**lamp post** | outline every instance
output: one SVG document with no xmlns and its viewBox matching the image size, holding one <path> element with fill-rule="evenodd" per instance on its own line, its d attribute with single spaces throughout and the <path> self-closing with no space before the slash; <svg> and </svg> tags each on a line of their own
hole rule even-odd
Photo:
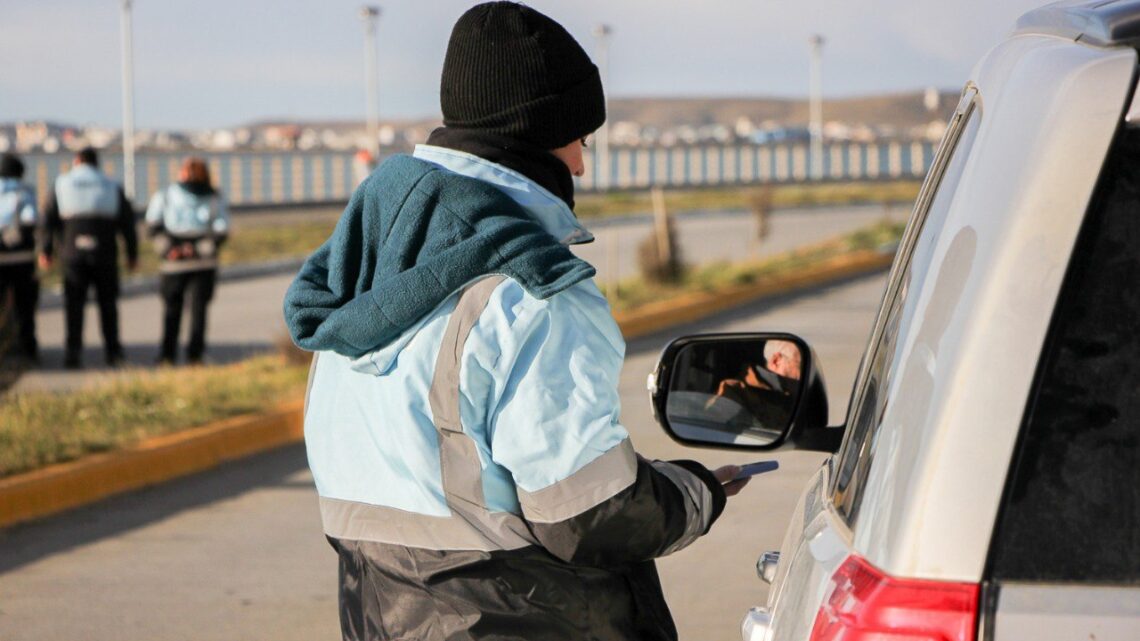
<svg viewBox="0 0 1140 641">
<path fill-rule="evenodd" d="M 359 16 L 364 25 L 365 31 L 365 64 L 366 108 L 368 147 L 368 151 L 378 157 L 379 148 L 378 89 L 376 62 L 378 57 L 376 40 L 377 24 L 381 11 L 380 7 L 373 5 L 363 5 L 359 11 Z"/>
<path fill-rule="evenodd" d="M 132 41 L 132 0 L 122 0 L 121 5 L 122 75 L 122 136 L 123 158 L 123 186 L 126 196 L 130 199 L 135 198 L 135 163 L 133 106 L 133 64 Z"/>
<path fill-rule="evenodd" d="M 808 39 L 811 49 L 810 78 L 809 116 L 810 148 L 811 158 L 810 179 L 819 180 L 823 178 L 823 152 L 822 137 L 823 133 L 822 110 L 822 49 L 824 42 L 824 38 L 817 34 Z"/>
<path fill-rule="evenodd" d="M 607 118 L 595 135 L 595 152 L 596 176 L 595 189 L 604 191 L 609 188 L 611 171 L 609 144 L 608 74 L 608 55 L 609 39 L 612 34 L 612 30 L 608 25 L 599 23 L 592 30 L 597 42 L 596 56 L 605 95 Z"/>
</svg>

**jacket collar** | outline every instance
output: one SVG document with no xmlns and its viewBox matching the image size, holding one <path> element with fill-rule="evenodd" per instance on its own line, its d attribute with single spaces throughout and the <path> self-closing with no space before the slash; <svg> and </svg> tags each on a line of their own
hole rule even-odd
<svg viewBox="0 0 1140 641">
<path fill-rule="evenodd" d="M 594 241 L 594 236 L 584 228 L 566 203 L 534 181 L 519 173 L 475 155 L 447 148 L 422 144 L 416 146 L 413 156 L 458 174 L 484 181 L 495 186 L 526 210 L 547 232 L 566 245 L 588 243 Z"/>
</svg>

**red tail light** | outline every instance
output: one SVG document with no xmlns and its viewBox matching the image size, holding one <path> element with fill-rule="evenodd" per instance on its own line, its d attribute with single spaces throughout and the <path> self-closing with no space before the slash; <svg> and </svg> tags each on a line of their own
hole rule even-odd
<svg viewBox="0 0 1140 641">
<path fill-rule="evenodd" d="M 829 593 L 816 617 L 810 641 L 975 641 L 979 587 L 975 584 L 903 579 L 888 576 L 858 556 L 851 555 L 833 575 Z"/>
</svg>

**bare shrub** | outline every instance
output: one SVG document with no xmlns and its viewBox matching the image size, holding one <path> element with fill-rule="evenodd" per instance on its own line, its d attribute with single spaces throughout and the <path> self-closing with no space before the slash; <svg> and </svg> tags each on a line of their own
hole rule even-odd
<svg viewBox="0 0 1140 641">
<path fill-rule="evenodd" d="M 667 247 L 659 247 L 660 236 L 655 232 L 651 232 L 649 236 L 642 240 L 637 247 L 637 256 L 639 268 L 642 276 L 647 282 L 661 284 L 678 282 L 684 274 L 685 266 L 677 240 L 675 226 L 672 218 L 666 218 L 666 237 Z"/>
</svg>

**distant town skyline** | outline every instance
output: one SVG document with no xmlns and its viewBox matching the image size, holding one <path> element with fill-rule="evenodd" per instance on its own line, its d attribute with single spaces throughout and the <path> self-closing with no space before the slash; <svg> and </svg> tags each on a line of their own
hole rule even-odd
<svg viewBox="0 0 1140 641">
<path fill-rule="evenodd" d="M 951 90 L 964 83 L 977 60 L 1009 31 L 1020 14 L 1042 3 L 1038 0 L 960 0 L 950 3 L 927 0 L 772 0 L 762 3 L 742 3 L 737 0 L 533 0 L 527 3 L 564 24 L 593 57 L 597 51 L 591 28 L 601 22 L 612 27 L 608 92 L 613 97 L 658 96 L 803 96 L 807 92 L 808 37 L 815 32 L 824 36 L 824 94 L 830 97 L 909 91 L 931 86 Z M 193 4 L 134 0 L 135 118 L 138 128 L 192 129 L 231 126 L 256 120 L 362 120 L 365 109 L 363 29 L 357 16 L 360 1 L 199 0 Z M 0 53 L 9 63 L 0 68 L 0 122 L 40 120 L 120 126 L 120 1 L 39 0 L 6 5 Z M 438 117 L 438 77 L 450 29 L 456 18 L 475 2 L 460 0 L 402 1 L 379 4 L 379 101 L 382 120 Z"/>
</svg>

